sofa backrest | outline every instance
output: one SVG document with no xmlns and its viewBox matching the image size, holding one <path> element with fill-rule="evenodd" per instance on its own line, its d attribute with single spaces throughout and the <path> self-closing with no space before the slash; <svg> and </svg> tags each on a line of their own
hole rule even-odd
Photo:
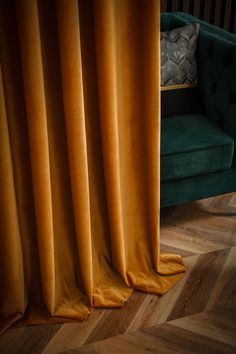
<svg viewBox="0 0 236 354">
<path fill-rule="evenodd" d="M 208 118 L 210 119 L 220 126 L 230 135 L 236 140 L 236 45 L 209 32 L 202 30 L 200 34 L 196 53 L 198 65 L 199 86 L 202 96 Z M 236 166 L 236 154 L 234 154 L 234 158 L 233 165 Z"/>
<path fill-rule="evenodd" d="M 161 26 L 161 30 L 162 32 L 167 31 L 169 31 L 175 28 L 183 26 L 190 23 L 189 21 L 179 16 L 175 15 L 175 13 L 161 13 L 161 22 L 160 20 Z"/>
<path fill-rule="evenodd" d="M 201 31 L 198 42 L 196 54 L 198 66 L 199 85 L 202 94 L 206 109 L 206 114 L 210 119 L 218 124 L 222 124 L 222 127 L 229 133 L 233 133 L 236 138 L 236 121 L 231 122 L 232 113 L 236 118 L 236 43 L 235 45 L 210 33 L 205 31 Z"/>
<path fill-rule="evenodd" d="M 184 20 L 188 23 L 193 23 L 198 22 L 200 25 L 201 29 L 208 31 L 217 35 L 222 38 L 232 42 L 233 43 L 235 43 L 236 39 L 236 38 L 235 34 L 229 32 L 215 25 L 213 25 L 207 22 L 193 16 L 189 14 L 182 12 L 175 12 L 174 15 L 178 18 Z"/>
</svg>

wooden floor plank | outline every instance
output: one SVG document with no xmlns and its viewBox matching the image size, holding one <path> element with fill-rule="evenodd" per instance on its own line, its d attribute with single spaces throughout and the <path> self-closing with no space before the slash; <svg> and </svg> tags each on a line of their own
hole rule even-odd
<svg viewBox="0 0 236 354">
<path fill-rule="evenodd" d="M 66 350 L 80 346 L 82 346 L 86 341 L 98 324 L 102 317 L 106 313 L 102 310 L 91 311 L 93 312 L 90 315 L 85 321 L 77 323 L 69 323 L 62 325 L 56 334 L 52 338 L 42 352 L 44 354 L 54 354 L 60 352 L 58 351 Z"/>
<path fill-rule="evenodd" d="M 197 333 L 168 324 L 165 324 L 145 329 L 132 333 L 118 336 L 94 343 L 84 347 L 76 348 L 74 350 L 60 353 L 90 353 L 111 354 L 128 353 L 132 354 L 139 353 L 164 353 L 168 354 L 177 353 L 186 354 L 199 353 L 216 354 L 229 353 L 231 354 L 235 352 L 236 348 L 235 346 L 218 340 L 214 338 L 210 338 Z"/>
<path fill-rule="evenodd" d="M 45 347 L 52 337 L 56 334 L 59 329 L 61 325 L 57 325 L 53 324 L 55 325 L 33 326 L 27 327 L 25 331 L 14 341 L 14 344 L 4 348 L 1 352 L 1 354 L 17 354 L 24 353 L 37 354 L 42 352 Z"/>
<path fill-rule="evenodd" d="M 177 254 L 185 258 L 185 257 L 189 257 L 195 255 L 196 253 L 197 252 L 192 252 L 188 250 L 184 249 L 183 249 L 182 245 L 181 248 L 174 247 L 173 245 L 167 245 L 162 242 L 160 250 L 162 254 L 163 253 Z"/>
<path fill-rule="evenodd" d="M 205 308 L 208 301 L 209 295 L 213 290 L 216 281 L 217 281 L 219 274 L 227 259 L 230 249 L 226 249 L 215 252 L 200 255 L 197 263 L 191 273 L 185 285 L 168 318 L 169 321 L 178 318 L 204 311 Z"/>
<path fill-rule="evenodd" d="M 235 246 L 235 238 L 232 238 L 233 233 L 235 236 L 235 228 L 236 220 L 233 220 L 233 224 L 232 224 L 230 229 L 228 229 L 228 224 L 230 217 L 224 218 L 227 220 L 222 220 L 220 221 L 223 228 L 218 229 L 215 221 L 211 227 L 209 227 L 208 222 L 204 222 L 198 223 L 193 221 L 189 221 L 179 220 L 179 218 L 173 217 L 164 225 L 161 230 L 162 232 L 167 229 L 178 234 L 186 235 L 187 236 L 194 237 L 200 240 L 205 240 L 210 241 L 214 243 L 222 245 Z M 217 215 L 211 215 L 211 219 L 217 219 L 220 217 Z"/>
<path fill-rule="evenodd" d="M 149 294 L 139 292 L 135 292 L 130 298 L 123 308 L 119 309 L 107 309 L 104 314 L 104 315 L 99 322 L 97 326 L 91 334 L 86 341 L 86 344 L 100 340 L 110 337 L 123 333 L 127 332 L 126 331 L 143 302 L 148 295 Z"/>
<path fill-rule="evenodd" d="M 222 314 L 208 312 L 204 312 L 199 314 L 182 318 L 168 322 L 172 325 L 192 332 L 197 333 L 206 337 L 226 343 L 236 347 L 236 317 L 232 318 L 228 318 Z"/>
<path fill-rule="evenodd" d="M 226 247 L 225 243 L 221 243 L 216 241 L 207 240 L 206 238 L 198 238 L 195 231 L 191 228 L 191 235 L 183 233 L 180 229 L 177 230 L 172 227 L 166 227 L 162 230 L 161 234 L 162 244 L 167 246 L 171 246 L 171 245 L 177 249 L 182 249 L 189 252 L 193 254 L 200 254 L 207 253 L 218 250 L 229 248 L 228 244 Z"/>
<path fill-rule="evenodd" d="M 176 354 L 176 348 L 173 347 L 163 339 L 155 338 L 150 338 L 150 336 L 141 332 L 136 332 L 132 334 L 126 334 L 118 336 L 91 344 L 80 348 L 77 348 L 72 351 L 63 352 L 59 354 L 70 353 L 81 353 L 85 354 L 89 353 L 93 354 L 97 353 L 102 354 L 116 354 L 127 353 L 134 354 L 155 353 Z"/>
<path fill-rule="evenodd" d="M 182 280 L 181 280 L 171 289 L 163 296 L 159 298 L 157 303 L 155 305 L 151 310 L 148 317 L 147 315 L 141 327 L 145 327 L 154 326 L 167 321 L 168 318 L 180 296 L 185 285 L 189 281 L 189 277 L 197 262 L 200 256 L 196 255 L 196 256 L 189 257 L 184 260 L 185 265 L 187 269 L 186 273 Z M 138 330 L 137 326 L 135 329 Z M 141 318 L 140 321 L 141 323 Z"/>
<path fill-rule="evenodd" d="M 142 331 L 146 334 L 149 334 L 151 338 L 158 338 L 164 340 L 175 349 L 177 353 L 224 353 L 234 353 L 236 347 L 231 345 L 227 343 L 220 342 L 219 340 L 212 339 L 190 331 L 186 329 L 178 328 L 170 324 L 165 324 L 155 327 L 151 327 Z"/>
<path fill-rule="evenodd" d="M 225 262 L 223 267 L 220 270 L 219 275 L 212 291 L 209 295 L 209 298 L 204 311 L 208 311 L 220 307 L 233 310 L 236 310 L 236 247 L 232 247 Z"/>
<path fill-rule="evenodd" d="M 0 336 L 0 352 L 1 354 L 4 353 L 11 352 L 11 348 L 13 350 L 17 343 L 17 340 L 21 338 L 23 335 L 23 333 L 28 329 L 26 328 L 10 328 Z"/>
</svg>

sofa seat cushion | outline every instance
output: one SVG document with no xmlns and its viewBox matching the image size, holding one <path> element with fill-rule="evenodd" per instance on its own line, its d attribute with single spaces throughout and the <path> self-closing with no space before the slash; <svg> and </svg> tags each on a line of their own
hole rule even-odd
<svg viewBox="0 0 236 354">
<path fill-rule="evenodd" d="M 161 181 L 166 181 L 185 177 L 189 177 L 229 169 L 232 163 L 234 147 L 234 140 L 203 115 L 197 114 L 188 114 L 184 115 L 176 115 L 163 118 L 161 124 Z"/>
</svg>

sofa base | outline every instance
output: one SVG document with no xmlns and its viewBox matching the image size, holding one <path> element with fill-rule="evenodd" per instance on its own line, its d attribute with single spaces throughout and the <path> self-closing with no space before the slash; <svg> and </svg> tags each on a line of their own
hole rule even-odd
<svg viewBox="0 0 236 354">
<path fill-rule="evenodd" d="M 207 198 L 236 191 L 236 169 L 231 169 L 223 171 L 186 178 L 175 180 L 163 182 L 161 184 L 161 208 L 180 204 L 190 202 L 195 200 Z"/>
</svg>

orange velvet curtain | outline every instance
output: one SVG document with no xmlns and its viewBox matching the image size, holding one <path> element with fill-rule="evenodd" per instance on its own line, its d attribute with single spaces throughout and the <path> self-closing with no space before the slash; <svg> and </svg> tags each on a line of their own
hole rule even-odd
<svg viewBox="0 0 236 354">
<path fill-rule="evenodd" d="M 159 225 L 160 100 L 159 87 L 159 0 L 9 0 L 1 1 L 0 48 L 0 111 L 0 303 L 1 329 L 6 328 L 19 319 L 25 324 L 50 322 L 68 319 L 85 319 L 92 307 L 118 307 L 123 305 L 134 289 L 163 295 L 182 275 L 184 267 L 180 256 L 160 254 Z"/>
</svg>

